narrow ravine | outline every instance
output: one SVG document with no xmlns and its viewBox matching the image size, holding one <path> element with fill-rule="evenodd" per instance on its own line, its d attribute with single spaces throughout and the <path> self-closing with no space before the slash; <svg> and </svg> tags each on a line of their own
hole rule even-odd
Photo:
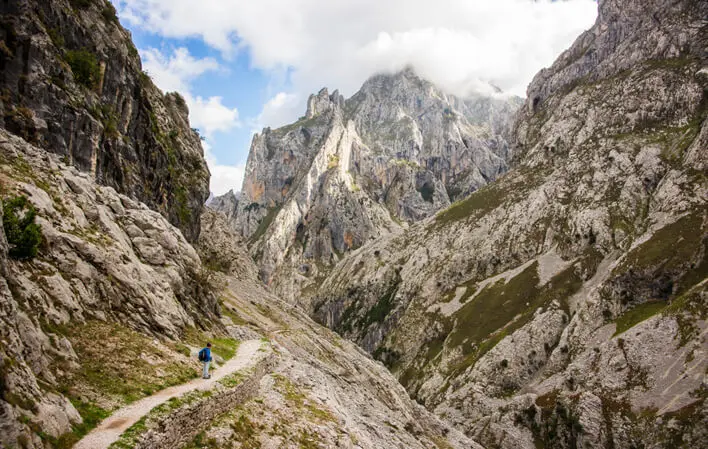
<svg viewBox="0 0 708 449">
<path fill-rule="evenodd" d="M 257 354 L 261 344 L 261 340 L 248 340 L 241 343 L 236 354 L 222 366 L 214 371 L 210 379 L 195 379 L 187 383 L 167 388 L 117 410 L 75 445 L 75 449 L 105 449 L 120 438 L 121 434 L 147 414 L 155 407 L 160 405 L 171 399 L 196 390 L 204 391 L 212 389 L 219 380 L 235 372 L 255 365 L 259 358 Z"/>
</svg>

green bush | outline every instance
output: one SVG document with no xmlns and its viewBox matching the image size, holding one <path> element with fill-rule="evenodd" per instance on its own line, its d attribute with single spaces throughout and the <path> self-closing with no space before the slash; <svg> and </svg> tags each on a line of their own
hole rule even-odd
<svg viewBox="0 0 708 449">
<path fill-rule="evenodd" d="M 117 16 L 117 12 L 114 6 L 109 2 L 102 10 L 102 15 L 105 21 L 109 23 L 119 23 L 119 20 Z"/>
<path fill-rule="evenodd" d="M 71 50 L 66 52 L 65 58 L 71 69 L 75 79 L 78 83 L 90 88 L 95 87 L 98 83 L 100 76 L 100 68 L 95 55 L 87 50 Z"/>
<path fill-rule="evenodd" d="M 36 212 L 34 208 L 24 196 L 17 196 L 5 202 L 3 206 L 3 226 L 10 247 L 9 252 L 10 257 L 21 260 L 33 259 L 37 254 L 38 247 L 41 241 L 41 233 L 39 225 L 34 223 Z"/>
</svg>

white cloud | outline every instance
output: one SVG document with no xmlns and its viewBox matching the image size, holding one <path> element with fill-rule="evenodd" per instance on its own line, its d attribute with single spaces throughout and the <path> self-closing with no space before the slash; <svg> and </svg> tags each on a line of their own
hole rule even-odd
<svg viewBox="0 0 708 449">
<path fill-rule="evenodd" d="M 304 114 L 303 105 L 304 101 L 299 95 L 284 92 L 280 92 L 266 102 L 254 126 L 259 129 L 264 126 L 277 127 L 285 125 L 292 122 L 296 118 Z"/>
<path fill-rule="evenodd" d="M 142 62 L 145 69 L 160 88 L 165 91 L 189 92 L 189 82 L 209 71 L 216 71 L 220 69 L 218 62 L 212 58 L 195 59 L 189 52 L 187 48 L 181 47 L 174 50 L 171 56 L 166 55 L 159 50 L 151 48 L 140 51 Z"/>
<path fill-rule="evenodd" d="M 424 76 L 459 96 L 481 88 L 490 82 L 509 92 L 524 95 L 526 86 L 538 69 L 551 64 L 561 51 L 569 46 L 577 35 L 591 25 L 596 15 L 596 0 L 437 0 L 332 0 L 201 0 L 196 8 L 192 0 L 120 0 L 121 16 L 131 25 L 149 29 L 166 37 L 197 37 L 229 56 L 243 47 L 248 47 L 254 67 L 266 70 L 291 69 L 292 94 L 298 96 L 301 104 L 307 95 L 324 86 L 338 88 L 346 95 L 352 95 L 366 78 L 377 72 L 396 70 L 410 64 Z"/>
<path fill-rule="evenodd" d="M 222 97 L 214 96 L 205 99 L 192 93 L 190 83 L 195 79 L 207 72 L 221 70 L 219 63 L 213 58 L 195 59 L 186 48 L 176 48 L 170 56 L 157 49 L 151 48 L 140 52 L 145 70 L 152 78 L 156 85 L 166 92 L 175 91 L 183 95 L 190 111 L 190 121 L 193 126 L 201 130 L 208 138 L 215 132 L 225 132 L 240 126 L 238 108 L 230 108 L 224 105 Z"/>
<path fill-rule="evenodd" d="M 209 137 L 215 132 L 226 132 L 236 127 L 240 126 L 238 110 L 235 108 L 229 108 L 223 105 L 221 97 L 211 97 L 207 99 L 198 96 L 193 98 L 191 95 L 184 95 L 190 110 L 190 121 L 193 126 L 204 131 L 205 136 Z"/>
<path fill-rule="evenodd" d="M 215 196 L 222 195 L 230 190 L 240 191 L 243 181 L 245 166 L 241 164 L 237 165 L 225 165 L 219 164 L 211 151 L 211 146 L 205 141 L 203 145 L 205 152 L 205 157 L 211 174 L 210 185 L 210 190 Z"/>
</svg>

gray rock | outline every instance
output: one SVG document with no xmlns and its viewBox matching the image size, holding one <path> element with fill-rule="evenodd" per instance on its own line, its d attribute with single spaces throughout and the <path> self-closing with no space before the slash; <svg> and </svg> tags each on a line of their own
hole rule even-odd
<svg viewBox="0 0 708 449">
<path fill-rule="evenodd" d="M 705 254 L 707 194 L 704 178 L 708 153 L 705 92 L 708 86 L 704 62 L 706 2 L 679 1 L 621 2 L 600 1 L 598 22 L 548 69 L 541 72 L 529 86 L 529 96 L 513 128 L 513 167 L 503 176 L 452 207 L 396 233 L 384 235 L 345 256 L 312 290 L 311 312 L 317 320 L 353 340 L 388 366 L 413 396 L 484 445 L 505 447 L 533 447 L 534 440 L 565 447 L 613 445 L 617 447 L 706 444 L 706 410 L 702 394 L 706 361 L 695 357 L 708 351 L 704 331 L 706 286 L 702 269 Z"/>
<path fill-rule="evenodd" d="M 295 301 L 303 290 L 313 290 L 328 269 L 344 255 L 372 240 L 430 216 L 497 177 L 507 169 L 507 161 L 511 154 L 507 141 L 512 116 L 520 104 L 518 98 L 498 99 L 479 96 L 463 99 L 446 94 L 430 83 L 420 78 L 410 68 L 396 74 L 374 76 L 353 97 L 345 101 L 337 91 L 331 94 L 325 89 L 310 97 L 306 115 L 297 122 L 275 130 L 266 129 L 253 140 L 234 226 L 251 244 L 251 251 L 259 265 L 262 279 L 284 297 Z"/>
<path fill-rule="evenodd" d="M 68 339 L 49 330 L 56 326 L 75 325 L 91 319 L 116 321 L 147 334 L 177 339 L 185 327 L 201 323 L 204 327 L 217 318 L 218 308 L 214 294 L 202 291 L 197 279 L 201 264 L 199 257 L 180 232 L 161 215 L 109 188 L 97 185 L 88 175 L 79 173 L 60 161 L 59 156 L 50 154 L 0 129 L 0 174 L 7 195 L 24 194 L 35 207 L 44 242 L 38 258 L 28 263 L 8 259 L 5 232 L 0 232 L 0 337 L 0 376 L 4 390 L 0 405 L 3 430 L 0 434 L 0 445 L 10 447 L 23 444 L 27 447 L 44 447 L 27 423 L 56 438 L 72 430 L 82 419 L 67 399 L 50 391 L 62 373 L 80 369 L 79 361 Z"/>
<path fill-rule="evenodd" d="M 189 126 L 187 106 L 177 93 L 163 95 L 142 70 L 139 56 L 128 31 L 110 17 L 110 7 L 103 1 L 77 3 L 69 0 L 33 1 L 12 0 L 3 4 L 1 13 L 7 18 L 2 59 L 3 75 L 0 85 L 5 94 L 0 102 L 0 126 L 51 152 L 58 154 L 94 179 L 146 204 L 160 212 L 183 231 L 188 240 L 195 241 L 199 233 L 199 217 L 208 193 L 209 175 L 198 134 Z M 91 79 L 80 82 L 71 69 L 72 58 L 82 58 L 97 68 Z M 81 185 L 68 180 L 74 193 L 81 194 Z"/>
</svg>

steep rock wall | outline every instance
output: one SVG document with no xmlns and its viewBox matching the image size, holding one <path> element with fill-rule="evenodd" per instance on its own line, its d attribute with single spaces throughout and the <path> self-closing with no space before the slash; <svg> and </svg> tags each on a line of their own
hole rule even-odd
<svg viewBox="0 0 708 449">
<path fill-rule="evenodd" d="M 148 205 L 161 213 L 182 230 L 188 240 L 195 241 L 199 233 L 199 217 L 208 193 L 209 174 L 198 134 L 190 128 L 186 103 L 178 94 L 163 95 L 142 70 L 138 53 L 128 33 L 119 23 L 112 5 L 107 0 L 72 1 L 68 0 L 30 1 L 10 0 L 0 6 L 0 126 L 49 151 L 63 156 L 67 162 L 88 173 L 97 181 Z"/>
<path fill-rule="evenodd" d="M 380 236 L 401 230 L 409 224 L 425 218 L 494 179 L 506 170 L 511 151 L 507 143 L 511 118 L 519 105 L 519 99 L 474 97 L 465 100 L 446 94 L 430 83 L 420 78 L 410 68 L 398 73 L 371 77 L 352 98 L 345 100 L 337 91 L 331 94 L 325 89 L 309 98 L 307 114 L 293 124 L 255 136 L 249 156 L 235 226 L 251 243 L 252 252 L 260 267 L 262 279 L 282 295 L 309 307 L 307 297 L 333 264 L 349 252 Z"/>
</svg>

